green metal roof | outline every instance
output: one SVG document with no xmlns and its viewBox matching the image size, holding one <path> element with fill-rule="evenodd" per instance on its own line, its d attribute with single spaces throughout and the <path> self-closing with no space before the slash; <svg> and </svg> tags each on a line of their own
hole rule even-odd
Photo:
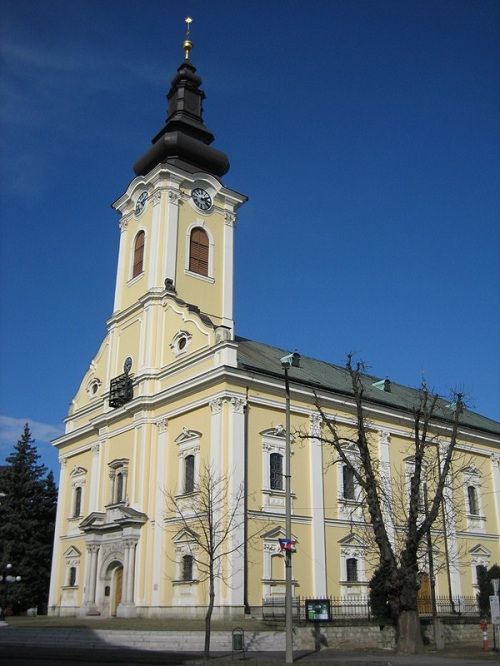
<svg viewBox="0 0 500 666">
<path fill-rule="evenodd" d="M 300 383 L 342 395 L 353 396 L 349 375 L 345 367 L 329 363 L 302 355 L 300 361 L 300 368 L 289 368 L 290 381 Z M 235 337 L 238 344 L 238 367 L 271 376 L 284 377 L 280 358 L 291 352 L 262 343 L 239 337 Z M 391 392 L 385 391 L 372 385 L 377 382 L 385 382 L 379 377 L 364 375 L 364 394 L 367 401 L 391 407 L 400 410 L 409 410 L 415 405 L 418 398 L 418 389 L 407 387 L 391 381 Z M 484 431 L 500 436 L 500 423 L 466 409 L 461 420 L 461 424 L 476 430 Z M 447 420 L 452 415 L 448 400 L 442 399 L 439 403 L 440 413 L 436 416 Z"/>
</svg>

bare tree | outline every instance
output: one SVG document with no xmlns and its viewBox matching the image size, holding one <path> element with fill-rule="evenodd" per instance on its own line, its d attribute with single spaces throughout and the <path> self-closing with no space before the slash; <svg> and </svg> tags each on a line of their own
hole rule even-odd
<svg viewBox="0 0 500 666">
<path fill-rule="evenodd" d="M 230 476 L 216 473 L 212 467 L 206 466 L 201 469 L 198 481 L 192 494 L 179 496 L 171 492 L 166 493 L 168 518 L 176 527 L 180 526 L 185 529 L 189 536 L 188 542 L 190 551 L 189 555 L 196 566 L 197 579 L 201 582 L 208 581 L 208 603 L 205 619 L 204 659 L 209 659 L 211 631 L 211 622 L 215 599 L 215 580 L 221 580 L 230 587 L 233 570 L 228 556 L 243 548 L 243 530 L 238 529 L 243 525 L 243 486 L 232 491 Z"/>
<path fill-rule="evenodd" d="M 419 561 L 426 546 L 426 540 L 430 529 L 440 514 L 446 485 L 449 479 L 457 443 L 458 429 L 463 407 L 462 394 L 456 393 L 450 406 L 445 407 L 442 400 L 423 384 L 417 394 L 415 404 L 410 407 L 413 425 L 411 450 L 412 470 L 405 489 L 404 519 L 399 518 L 396 525 L 393 518 L 394 497 L 381 468 L 377 450 L 372 441 L 373 430 L 367 418 L 364 382 L 364 364 L 354 362 L 349 354 L 346 364 L 355 404 L 355 426 L 348 429 L 327 414 L 318 397 L 315 404 L 322 418 L 321 440 L 326 444 L 332 446 L 340 462 L 350 470 L 361 490 L 362 502 L 378 553 L 379 580 L 383 586 L 391 616 L 396 626 L 398 651 L 416 653 L 423 647 L 418 614 Z M 446 429 L 446 444 L 439 443 L 436 436 L 439 427 Z M 423 511 L 423 495 L 424 481 L 429 489 L 427 511 Z M 348 455 L 346 444 L 355 454 Z M 431 460 L 433 473 L 429 473 Z"/>
</svg>

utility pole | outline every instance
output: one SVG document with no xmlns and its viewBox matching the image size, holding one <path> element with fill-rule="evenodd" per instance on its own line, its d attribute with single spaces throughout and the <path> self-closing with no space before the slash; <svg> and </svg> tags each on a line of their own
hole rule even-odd
<svg viewBox="0 0 500 666">
<path fill-rule="evenodd" d="M 292 538 L 291 515 L 291 446 L 290 423 L 290 393 L 288 371 L 290 367 L 299 367 L 300 354 L 292 353 L 280 359 L 284 371 L 285 381 L 285 490 L 285 534 L 287 546 L 285 550 L 285 572 L 286 576 L 285 609 L 285 632 L 286 648 L 285 663 L 289 664 L 293 663 L 293 613 L 292 590 Z"/>
</svg>

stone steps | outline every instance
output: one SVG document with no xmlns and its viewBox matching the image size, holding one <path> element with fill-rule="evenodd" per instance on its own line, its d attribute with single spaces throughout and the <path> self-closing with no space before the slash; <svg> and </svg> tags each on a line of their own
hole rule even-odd
<svg viewBox="0 0 500 666">
<path fill-rule="evenodd" d="M 11 628 L 7 626 L 0 628 L 0 645 L 37 646 L 53 646 L 99 648 L 113 648 L 120 647 L 144 650 L 160 651 L 201 652 L 204 647 L 204 631 L 184 631 L 180 632 L 166 631 L 141 631 L 70 629 L 53 629 Z M 250 651 L 277 651 L 285 649 L 285 638 L 283 632 L 258 632 L 245 631 L 245 650 Z M 230 631 L 214 631 L 211 635 L 211 651 L 230 652 L 232 648 L 232 636 Z"/>
</svg>

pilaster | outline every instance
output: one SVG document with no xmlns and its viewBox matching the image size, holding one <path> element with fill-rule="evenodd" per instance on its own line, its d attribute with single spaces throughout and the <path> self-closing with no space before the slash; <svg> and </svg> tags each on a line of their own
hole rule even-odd
<svg viewBox="0 0 500 666">
<path fill-rule="evenodd" d="M 157 436 L 157 464 L 156 491 L 154 531 L 152 567 L 152 590 L 151 597 L 153 606 L 159 606 L 161 598 L 161 586 L 163 575 L 163 567 L 165 556 L 162 545 L 164 532 L 162 528 L 164 512 L 164 493 L 166 482 L 166 455 L 168 443 L 168 420 L 165 418 L 160 418 L 156 423 L 158 433 Z"/>
<path fill-rule="evenodd" d="M 324 493 L 323 447 L 319 438 L 321 429 L 321 415 L 313 412 L 310 416 L 310 477 L 311 481 L 310 488 L 312 522 L 311 527 L 311 537 L 313 577 L 313 594 L 319 598 L 327 596 L 326 559 L 325 526 Z"/>
<path fill-rule="evenodd" d="M 230 606 L 242 606 L 244 602 L 244 557 L 243 553 L 244 533 L 244 512 L 243 499 L 244 479 L 245 411 L 247 402 L 245 398 L 233 395 L 230 399 L 230 431 L 228 453 L 229 494 L 229 513 L 234 508 L 234 525 L 229 536 L 229 550 L 237 549 L 231 553 L 229 565 L 231 585 L 230 585 Z M 239 499 L 239 503 L 236 507 L 235 502 Z"/>
</svg>

